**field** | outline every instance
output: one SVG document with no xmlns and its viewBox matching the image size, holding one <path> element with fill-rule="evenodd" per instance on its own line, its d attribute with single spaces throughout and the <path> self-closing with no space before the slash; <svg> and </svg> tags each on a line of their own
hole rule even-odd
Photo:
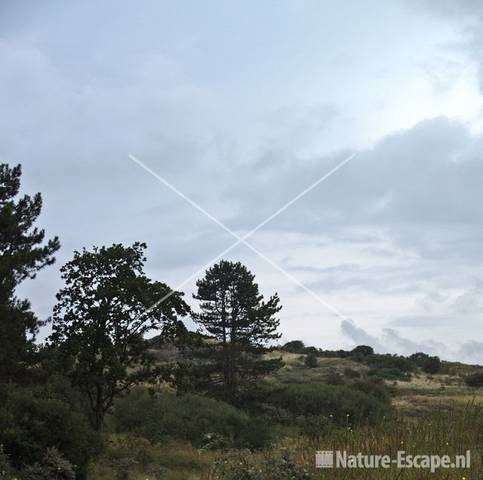
<svg viewBox="0 0 483 480">
<path fill-rule="evenodd" d="M 329 421 L 322 424 L 319 433 L 304 435 L 286 427 L 281 428 L 277 437 L 270 445 L 260 449 L 232 448 L 201 448 L 190 443 L 172 439 L 157 444 L 139 437 L 117 433 L 106 434 L 109 438 L 109 447 L 91 467 L 90 480 L 118 479 L 133 480 L 213 480 L 330 479 L 454 479 L 482 480 L 483 472 L 481 454 L 483 450 L 483 389 L 468 388 L 463 381 L 464 375 L 477 371 L 479 367 L 445 363 L 442 374 L 430 375 L 419 371 L 414 373 L 409 381 L 385 381 L 392 394 L 393 415 L 379 419 L 370 425 L 353 426 L 349 418 L 346 425 Z M 344 450 L 355 453 L 388 454 L 394 456 L 399 449 L 414 454 L 428 453 L 442 455 L 455 455 L 464 453 L 468 449 L 472 452 L 471 469 L 442 469 L 433 474 L 427 470 L 410 469 L 398 471 L 394 468 L 372 470 L 354 469 L 314 469 L 315 452 L 319 450 Z M 316 368 L 305 367 L 305 355 L 274 350 L 266 355 L 273 358 L 282 356 L 285 366 L 265 380 L 270 387 L 315 384 L 343 377 L 347 369 L 366 375 L 369 367 L 345 358 L 319 358 Z"/>
</svg>

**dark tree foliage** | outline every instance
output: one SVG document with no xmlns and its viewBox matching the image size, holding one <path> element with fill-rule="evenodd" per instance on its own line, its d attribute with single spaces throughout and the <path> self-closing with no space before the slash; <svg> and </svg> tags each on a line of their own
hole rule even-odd
<svg viewBox="0 0 483 480">
<path fill-rule="evenodd" d="M 483 387 L 483 371 L 466 376 L 465 379 L 465 383 L 470 387 L 474 388 L 478 388 Z"/>
<path fill-rule="evenodd" d="M 318 363 L 318 360 L 316 355 L 312 353 L 306 355 L 304 363 L 308 368 L 313 368 L 317 367 Z"/>
<path fill-rule="evenodd" d="M 356 356 L 360 356 L 362 357 L 372 355 L 374 354 L 374 349 L 370 346 L 362 345 L 358 345 L 351 351 L 351 355 Z"/>
<path fill-rule="evenodd" d="M 442 363 L 439 357 L 435 356 L 430 356 L 423 362 L 422 366 L 422 370 L 426 373 L 431 374 L 436 374 L 440 371 L 442 367 Z"/>
<path fill-rule="evenodd" d="M 22 281 L 35 278 L 37 272 L 55 261 L 53 255 L 60 247 L 58 237 L 45 241 L 45 231 L 34 226 L 42 208 L 42 199 L 40 193 L 31 196 L 18 197 L 20 189 L 21 165 L 11 168 L 6 164 L 0 164 L 0 343 L 0 383 L 20 378 L 30 360 L 30 355 L 34 347 L 34 338 L 41 323 L 30 309 L 30 303 L 26 300 L 20 300 L 15 295 L 15 290 Z"/>
<path fill-rule="evenodd" d="M 297 353 L 301 354 L 304 353 L 305 345 L 303 341 L 299 340 L 295 340 L 287 342 L 283 345 L 282 350 L 292 353 Z"/>
<path fill-rule="evenodd" d="M 255 378 L 281 366 L 280 360 L 264 360 L 260 357 L 264 352 L 263 347 L 270 341 L 281 337 L 277 332 L 279 320 L 274 316 L 281 310 L 277 293 L 265 301 L 259 291 L 258 285 L 254 281 L 254 275 L 239 262 L 222 261 L 206 271 L 205 277 L 197 281 L 197 292 L 194 298 L 199 300 L 201 313 L 195 314 L 194 318 L 206 333 L 214 337 L 214 341 L 205 343 L 208 360 L 203 366 L 207 370 L 211 367 L 220 379 L 226 399 L 234 399 L 241 381 Z"/>
<path fill-rule="evenodd" d="M 115 397 L 140 382 L 150 379 L 156 374 L 148 351 L 149 343 L 143 336 L 152 330 L 161 330 L 168 335 L 182 322 L 177 317 L 187 315 L 189 308 L 178 291 L 161 302 L 172 290 L 165 284 L 151 280 L 143 273 L 145 244 L 136 243 L 129 247 L 119 244 L 74 253 L 74 259 L 61 268 L 66 285 L 57 295 L 58 302 L 54 309 L 52 342 L 59 350 L 64 358 L 71 361 L 70 376 L 74 386 L 87 396 L 93 427 L 101 430 L 105 414 L 112 405 Z"/>
</svg>

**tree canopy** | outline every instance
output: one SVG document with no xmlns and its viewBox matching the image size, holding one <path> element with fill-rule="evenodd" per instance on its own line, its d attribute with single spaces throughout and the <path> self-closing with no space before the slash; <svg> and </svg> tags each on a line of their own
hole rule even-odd
<svg viewBox="0 0 483 480">
<path fill-rule="evenodd" d="M 143 270 L 145 259 L 144 255 L 145 243 L 135 243 L 129 248 L 117 243 L 109 247 L 95 248 L 91 251 L 75 252 L 73 260 L 62 267 L 61 272 L 66 285 L 57 295 L 58 304 L 54 307 L 52 344 L 58 347 L 66 360 L 71 360 L 70 375 L 74 385 L 87 396 L 93 425 L 97 430 L 102 427 L 104 415 L 112 405 L 115 396 L 136 384 L 155 375 L 148 353 L 148 343 L 144 337 L 149 332 L 155 330 L 172 331 L 180 322 L 178 317 L 187 315 L 189 308 L 178 291 L 167 297 L 171 290 L 166 284 L 148 279 Z"/>
<path fill-rule="evenodd" d="M 0 164 L 0 338 L 2 346 L 0 350 L 0 381 L 7 381 L 18 377 L 24 370 L 34 345 L 33 341 L 41 323 L 31 310 L 29 301 L 18 299 L 15 294 L 16 288 L 27 278 L 33 279 L 41 269 L 55 262 L 54 254 L 60 247 L 58 237 L 45 241 L 45 231 L 34 226 L 42 210 L 42 198 L 40 194 L 19 196 L 21 181 L 21 166 L 10 167 L 6 164 Z"/>
<path fill-rule="evenodd" d="M 197 291 L 194 296 L 200 303 L 200 312 L 192 315 L 205 332 L 217 341 L 208 344 L 209 356 L 216 372 L 221 375 L 224 394 L 232 399 L 239 387 L 240 380 L 252 378 L 265 373 L 280 365 L 275 361 L 262 360 L 259 355 L 262 347 L 272 340 L 278 339 L 280 335 L 277 331 L 280 321 L 274 316 L 280 311 L 279 298 L 276 293 L 266 301 L 259 291 L 258 284 L 254 282 L 255 277 L 241 262 L 232 262 L 223 260 L 206 271 L 205 277 L 197 281 Z"/>
</svg>

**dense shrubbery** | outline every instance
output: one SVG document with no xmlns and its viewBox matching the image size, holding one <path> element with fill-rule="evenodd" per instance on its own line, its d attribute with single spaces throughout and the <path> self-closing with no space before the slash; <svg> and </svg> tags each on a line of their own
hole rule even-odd
<svg viewBox="0 0 483 480">
<path fill-rule="evenodd" d="M 64 458 L 56 448 L 49 448 L 40 462 L 25 467 L 21 473 L 22 480 L 75 480 L 76 475 L 72 464 Z"/>
<path fill-rule="evenodd" d="M 306 367 L 307 366 L 309 368 L 313 368 L 317 367 L 318 363 L 317 357 L 315 354 L 311 353 L 306 356 L 304 362 Z"/>
<path fill-rule="evenodd" d="M 469 375 L 465 378 L 465 382 L 469 387 L 476 388 L 483 387 L 483 371 L 470 375 Z"/>
<path fill-rule="evenodd" d="M 409 381 L 411 378 L 411 373 L 403 371 L 397 368 L 373 368 L 368 371 L 367 375 L 373 378 L 389 380 L 394 380 Z"/>
<path fill-rule="evenodd" d="M 47 448 L 56 447 L 68 461 L 77 466 L 81 475 L 88 459 L 99 450 L 100 445 L 98 436 L 91 428 L 86 417 L 73 409 L 71 405 L 52 397 L 45 391 L 41 389 L 16 387 L 4 392 L 3 405 L 0 411 L 0 442 L 11 457 L 13 462 L 16 467 L 37 462 L 42 462 L 45 457 Z"/>
<path fill-rule="evenodd" d="M 311 478 L 309 471 L 306 467 L 295 462 L 290 455 L 286 453 L 278 458 L 269 457 L 261 464 L 254 458 L 244 452 L 239 453 L 230 454 L 216 461 L 211 472 L 210 478 L 214 480 L 307 480 Z"/>
<path fill-rule="evenodd" d="M 265 446 L 270 440 L 270 433 L 265 422 L 258 421 L 235 407 L 224 402 L 202 396 L 189 394 L 180 396 L 176 396 L 172 394 L 151 394 L 145 389 L 139 388 L 116 403 L 114 417 L 115 429 L 120 432 L 132 432 L 153 442 L 161 442 L 170 439 L 180 439 L 187 440 L 200 447 L 224 447 L 237 446 L 255 448 Z"/>
<path fill-rule="evenodd" d="M 312 417 L 321 416 L 332 419 L 330 421 L 341 425 L 366 423 L 373 423 L 390 412 L 390 399 L 388 395 L 383 393 L 385 387 L 373 385 L 368 382 L 356 382 L 350 386 L 329 385 L 325 384 L 305 384 L 289 385 L 273 393 L 270 400 L 272 404 L 288 412 L 296 417 Z"/>
<path fill-rule="evenodd" d="M 430 356 L 421 352 L 416 353 L 406 357 L 400 355 L 380 354 L 375 353 L 372 347 L 365 345 L 360 345 L 349 351 L 342 350 L 334 351 L 318 349 L 311 346 L 306 346 L 301 340 L 294 340 L 287 343 L 281 347 L 284 351 L 301 354 L 306 354 L 312 364 L 314 363 L 313 358 L 319 357 L 330 358 L 348 358 L 355 362 L 361 363 L 370 367 L 371 371 L 370 375 L 379 378 L 391 380 L 409 380 L 413 371 L 420 369 L 424 372 L 430 374 L 435 374 L 441 372 L 443 366 L 441 360 L 436 356 Z"/>
</svg>

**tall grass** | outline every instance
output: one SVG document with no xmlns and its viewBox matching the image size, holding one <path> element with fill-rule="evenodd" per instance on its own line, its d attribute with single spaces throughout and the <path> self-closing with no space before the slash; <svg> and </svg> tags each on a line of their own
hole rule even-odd
<svg viewBox="0 0 483 480">
<path fill-rule="evenodd" d="M 325 430 L 324 435 L 317 439 L 310 439 L 303 437 L 287 439 L 279 448 L 255 454 L 244 452 L 233 453 L 229 456 L 221 457 L 205 478 L 211 480 L 282 480 L 323 479 L 392 480 L 396 479 L 415 480 L 435 479 L 440 480 L 483 480 L 482 454 L 483 450 L 483 408 L 471 402 L 463 408 L 446 406 L 436 407 L 433 412 L 419 419 L 383 418 L 375 425 L 353 429 L 349 426 L 342 428 L 335 426 L 331 429 Z M 349 455 L 358 453 L 388 455 L 395 459 L 398 450 L 403 450 L 409 454 L 427 454 L 456 456 L 470 449 L 472 456 L 471 468 L 467 469 L 441 469 L 433 474 L 429 470 L 415 469 L 398 470 L 394 467 L 390 469 L 315 469 L 315 454 L 316 450 L 345 450 Z M 280 469 L 280 465 L 286 465 L 286 474 Z M 292 467 L 290 460 L 300 468 Z"/>
</svg>

